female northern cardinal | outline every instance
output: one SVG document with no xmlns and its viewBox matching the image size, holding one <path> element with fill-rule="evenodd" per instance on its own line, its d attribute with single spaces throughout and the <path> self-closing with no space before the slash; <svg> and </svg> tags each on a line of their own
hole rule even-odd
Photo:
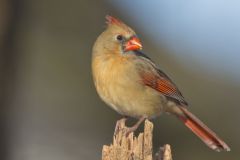
<svg viewBox="0 0 240 160">
<path fill-rule="evenodd" d="M 214 150 L 219 151 L 223 150 L 230 151 L 230 149 L 226 143 L 222 140 L 202 122 L 187 109 L 187 103 L 181 93 L 173 82 L 165 73 L 158 69 L 151 59 L 141 52 L 142 45 L 135 32 L 129 27 L 121 21 L 111 16 L 106 16 L 108 27 L 97 39 L 93 47 L 92 60 L 92 67 L 94 82 L 98 93 L 103 100 L 115 110 L 119 113 L 125 116 L 135 117 L 139 119 L 137 123 L 128 130 L 131 132 L 138 128 L 138 127 L 145 118 L 152 118 L 158 116 L 162 112 L 167 112 L 175 115 L 209 147 Z"/>
</svg>

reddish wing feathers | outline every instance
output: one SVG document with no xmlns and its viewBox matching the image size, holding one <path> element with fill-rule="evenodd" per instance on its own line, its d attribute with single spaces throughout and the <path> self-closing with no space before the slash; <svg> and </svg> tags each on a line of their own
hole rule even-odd
<svg viewBox="0 0 240 160">
<path fill-rule="evenodd" d="M 171 81 L 168 77 L 164 77 L 159 74 L 160 75 L 155 75 L 152 73 L 144 73 L 140 76 L 142 76 L 143 83 L 148 86 L 158 91 L 164 95 L 168 98 L 175 101 L 176 102 L 180 104 L 184 104 L 187 105 L 186 100 L 185 102 L 184 98 L 180 92 L 175 85 Z M 159 69 L 158 72 L 160 72 Z M 164 75 L 166 74 L 161 74 Z"/>
<path fill-rule="evenodd" d="M 188 105 L 181 93 L 176 86 L 167 75 L 155 66 L 155 65 L 150 58 L 143 53 L 139 51 L 135 51 L 134 54 L 139 57 L 140 60 L 144 63 L 146 63 L 151 66 L 151 69 L 146 69 L 148 70 L 142 69 L 140 69 L 140 75 L 142 79 L 143 84 L 144 84 L 156 90 L 161 93 L 169 99 L 177 103 L 177 104 L 186 105 L 184 106 Z"/>
<path fill-rule="evenodd" d="M 150 74 L 143 74 L 143 76 L 142 76 L 144 84 L 153 88 L 164 94 L 176 94 L 177 92 L 176 88 L 169 83 L 169 81 L 165 79 L 162 79 L 154 75 Z"/>
<path fill-rule="evenodd" d="M 169 83 L 169 81 L 165 79 L 158 79 L 158 87 L 159 91 L 160 91 L 166 94 L 178 94 L 176 88 L 175 87 L 170 84 L 172 83 Z"/>
</svg>

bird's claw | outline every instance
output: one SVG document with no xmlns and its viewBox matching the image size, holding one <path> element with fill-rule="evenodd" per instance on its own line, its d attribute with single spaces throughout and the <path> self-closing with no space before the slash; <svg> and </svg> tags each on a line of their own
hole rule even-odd
<svg viewBox="0 0 240 160">
<path fill-rule="evenodd" d="M 121 130 L 122 134 L 123 134 L 127 136 L 132 132 L 134 132 L 139 126 L 147 117 L 146 116 L 142 116 L 138 121 L 136 124 L 131 127 L 127 127 L 126 128 L 125 123 L 127 119 L 126 117 L 125 119 L 125 117 L 117 121 L 114 133 L 114 136 L 116 136 Z"/>
<path fill-rule="evenodd" d="M 128 118 L 123 118 L 119 120 L 118 120 L 115 127 L 114 135 L 116 135 L 121 131 L 124 135 L 128 136 L 131 132 L 134 132 L 137 128 L 137 126 L 130 127 L 122 126 L 120 126 L 124 124 L 125 126 L 125 123 L 127 119 Z"/>
</svg>

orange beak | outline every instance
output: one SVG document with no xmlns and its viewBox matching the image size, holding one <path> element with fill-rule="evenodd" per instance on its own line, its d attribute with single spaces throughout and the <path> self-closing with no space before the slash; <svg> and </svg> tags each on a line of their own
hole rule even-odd
<svg viewBox="0 0 240 160">
<path fill-rule="evenodd" d="M 140 41 L 137 37 L 132 37 L 131 39 L 127 41 L 125 45 L 125 49 L 123 50 L 128 51 L 141 50 L 142 49 L 142 45 Z"/>
</svg>

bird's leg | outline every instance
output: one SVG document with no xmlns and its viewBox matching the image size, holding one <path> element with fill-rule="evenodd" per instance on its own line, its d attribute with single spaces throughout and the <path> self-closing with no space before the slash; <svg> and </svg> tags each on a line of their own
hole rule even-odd
<svg viewBox="0 0 240 160">
<path fill-rule="evenodd" d="M 139 120 L 138 120 L 136 124 L 131 127 L 128 128 L 126 134 L 127 135 L 130 133 L 135 131 L 140 125 L 147 117 L 148 116 L 141 116 Z"/>
<path fill-rule="evenodd" d="M 127 119 L 127 118 L 125 115 L 123 118 L 117 121 L 115 128 L 114 135 L 116 135 L 119 131 L 121 127 L 120 126 L 120 125 L 122 121 L 125 125 L 125 123 Z"/>
</svg>

